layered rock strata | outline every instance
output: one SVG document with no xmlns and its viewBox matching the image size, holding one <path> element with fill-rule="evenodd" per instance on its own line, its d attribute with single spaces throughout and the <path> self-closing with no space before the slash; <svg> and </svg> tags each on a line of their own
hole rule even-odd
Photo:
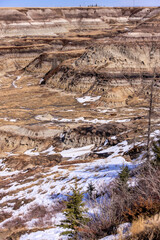
<svg viewBox="0 0 160 240">
<path fill-rule="evenodd" d="M 0 9 L 1 13 L 0 21 L 1 29 L 0 34 L 1 38 L 0 42 L 1 60 L 0 68 L 1 72 L 1 82 L 5 81 L 4 75 L 8 72 L 13 74 L 18 71 L 25 74 L 34 76 L 34 84 L 47 83 L 49 87 L 57 87 L 66 90 L 85 94 L 87 93 L 100 94 L 104 94 L 104 101 L 111 106 L 121 106 L 133 102 L 137 103 L 137 96 L 140 100 L 142 91 L 136 91 L 146 87 L 142 97 L 143 99 L 147 90 L 147 84 L 153 76 L 153 72 L 156 67 L 157 81 L 159 83 L 159 41 L 160 37 L 159 30 L 159 22 L 160 8 L 98 8 L 46 8 L 42 9 L 26 8 Z M 130 100 L 135 97 L 134 101 Z M 41 77 L 44 81 L 40 81 Z"/>
</svg>

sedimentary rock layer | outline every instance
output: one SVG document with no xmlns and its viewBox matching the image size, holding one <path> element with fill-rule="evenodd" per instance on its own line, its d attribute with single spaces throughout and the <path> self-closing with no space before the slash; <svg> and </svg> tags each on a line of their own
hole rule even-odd
<svg viewBox="0 0 160 240">
<path fill-rule="evenodd" d="M 4 8 L 0 9 L 0 34 L 1 38 L 0 43 L 0 58 L 1 62 L 0 66 L 2 83 L 7 81 L 4 76 L 7 72 L 14 74 L 18 72 L 34 76 L 34 83 L 39 84 L 41 79 L 43 79 L 42 83 L 50 87 L 57 87 L 69 91 L 83 93 L 104 94 L 106 103 L 110 105 L 119 106 L 128 104 L 133 97 L 139 97 L 142 92 L 140 89 L 144 89 L 143 94 L 143 99 L 148 89 L 148 84 L 153 76 L 154 69 L 156 69 L 157 82 L 159 82 L 159 43 L 160 35 L 159 30 L 160 8 L 105 8 L 97 7 L 95 8 L 14 8 L 10 9 Z"/>
</svg>

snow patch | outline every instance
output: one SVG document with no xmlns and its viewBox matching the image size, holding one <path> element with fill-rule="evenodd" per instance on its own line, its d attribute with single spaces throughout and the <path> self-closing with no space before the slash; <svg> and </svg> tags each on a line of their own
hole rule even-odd
<svg viewBox="0 0 160 240">
<path fill-rule="evenodd" d="M 84 117 L 79 117 L 81 118 L 77 118 L 73 121 L 77 122 L 82 121 L 82 122 L 91 123 L 98 123 L 105 124 L 111 122 L 111 120 L 105 120 L 97 119 L 97 118 L 92 120 L 84 119 Z"/>
<path fill-rule="evenodd" d="M 21 79 L 21 76 L 17 76 L 17 77 L 12 83 L 12 84 L 14 88 L 18 88 L 16 84 L 17 81 Z"/>
<path fill-rule="evenodd" d="M 66 240 L 69 238 L 67 237 L 63 237 L 59 235 L 65 230 L 63 228 L 55 227 L 57 228 L 53 228 L 42 231 L 33 232 L 29 234 L 25 234 L 20 237 L 20 240 L 41 240 L 39 239 L 48 240 L 53 240 L 53 239 L 57 240 L 64 239 L 62 240 Z"/>
<path fill-rule="evenodd" d="M 45 83 L 45 81 L 42 77 L 39 82 L 40 85 Z"/>
<path fill-rule="evenodd" d="M 116 136 L 112 136 L 111 138 L 112 140 L 116 140 L 118 138 Z"/>
<path fill-rule="evenodd" d="M 17 122 L 17 119 L 10 119 L 6 117 L 2 118 L 0 118 L 0 120 L 8 121 L 13 122 Z"/>
<path fill-rule="evenodd" d="M 72 158 L 70 160 L 76 159 L 75 158 L 91 152 L 91 149 L 95 146 L 93 145 L 89 145 L 84 147 L 78 148 L 72 148 L 67 150 L 63 150 L 62 152 L 59 153 L 63 156 L 62 157 Z"/>
<path fill-rule="evenodd" d="M 55 147 L 51 146 L 49 148 L 41 152 L 43 155 L 43 153 L 47 153 L 47 155 L 51 155 L 56 153 L 55 152 L 54 150 L 53 152 L 54 148 Z"/>
<path fill-rule="evenodd" d="M 10 119 L 9 121 L 12 122 L 16 122 L 18 120 L 14 119 Z"/>
<path fill-rule="evenodd" d="M 114 121 L 120 123 L 127 122 L 131 121 L 131 119 L 124 119 L 120 120 L 118 120 Z"/>
<path fill-rule="evenodd" d="M 102 96 L 91 97 L 93 96 L 83 96 L 85 97 L 77 98 L 76 98 L 79 103 L 92 102 L 99 100 L 101 97 Z"/>
<path fill-rule="evenodd" d="M 36 152 L 35 149 L 30 149 L 24 152 L 25 155 L 34 156 L 38 156 L 39 154 L 39 152 Z"/>
</svg>

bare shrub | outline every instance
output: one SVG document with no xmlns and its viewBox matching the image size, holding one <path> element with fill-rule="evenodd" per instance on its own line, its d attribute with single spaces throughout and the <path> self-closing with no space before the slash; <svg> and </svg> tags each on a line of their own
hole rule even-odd
<svg viewBox="0 0 160 240">
<path fill-rule="evenodd" d="M 29 211 L 25 216 L 26 221 L 31 221 L 32 219 L 36 219 L 36 221 L 34 223 L 34 227 L 44 227 L 51 226 L 52 224 L 52 219 L 54 215 L 62 211 L 65 207 L 65 203 L 60 201 L 57 201 L 55 204 L 49 207 L 44 207 L 46 206 L 36 204 L 32 205 Z"/>
<path fill-rule="evenodd" d="M 36 204 L 32 206 L 29 211 L 27 217 L 30 219 L 36 218 L 40 218 L 44 217 L 47 213 L 47 208 L 46 208 L 42 205 L 40 205 Z"/>
<path fill-rule="evenodd" d="M 34 200 L 32 199 L 28 199 L 24 198 L 20 199 L 16 198 L 14 202 L 14 205 L 13 210 L 17 210 L 18 209 L 23 205 L 30 203 L 30 202 Z"/>
<path fill-rule="evenodd" d="M 105 194 L 105 189 L 103 196 L 99 197 L 96 202 L 93 203 L 92 209 L 95 209 L 91 217 L 91 220 L 87 226 L 83 226 L 80 230 L 84 239 L 96 239 L 103 236 L 115 233 L 118 225 L 127 221 L 132 222 L 140 216 L 146 217 L 151 216 L 155 214 L 160 212 L 160 167 L 154 167 L 150 164 L 146 164 L 136 176 L 137 180 L 137 184 L 133 187 L 129 187 L 127 183 L 122 185 L 118 179 L 114 182 L 106 192 L 108 194 Z"/>
<path fill-rule="evenodd" d="M 160 168 L 159 166 L 155 167 L 152 166 L 152 164 L 148 164 L 148 165 L 143 168 L 145 169 L 142 169 L 139 175 L 139 183 L 137 189 L 138 193 L 142 193 L 140 194 L 145 197 L 146 196 L 150 196 L 155 199 L 160 199 Z"/>
<path fill-rule="evenodd" d="M 159 213 L 160 211 L 160 204 L 159 200 L 151 199 L 153 198 L 149 197 L 147 199 L 143 197 L 140 197 L 134 201 L 133 202 L 131 205 L 131 207 L 126 210 L 123 214 L 123 215 L 126 220 L 127 221 L 131 221 L 138 218 L 138 216 L 143 215 L 144 217 L 151 216 L 156 213 Z"/>
</svg>

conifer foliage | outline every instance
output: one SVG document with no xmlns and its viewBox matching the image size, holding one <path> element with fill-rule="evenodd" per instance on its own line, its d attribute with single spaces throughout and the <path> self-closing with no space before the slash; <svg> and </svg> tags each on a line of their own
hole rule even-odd
<svg viewBox="0 0 160 240">
<path fill-rule="evenodd" d="M 91 181 L 88 185 L 87 189 L 87 193 L 88 193 L 90 199 L 93 199 L 93 194 L 96 190 L 95 187 Z"/>
<path fill-rule="evenodd" d="M 68 235 L 69 239 L 78 239 L 78 230 L 80 226 L 85 224 L 90 220 L 84 215 L 87 213 L 87 209 L 83 206 L 85 205 L 82 200 L 83 200 L 83 192 L 79 192 L 81 191 L 81 188 L 78 188 L 77 181 L 76 179 L 74 185 L 74 186 L 72 189 L 72 195 L 68 195 L 67 194 L 68 198 L 66 209 L 64 209 L 64 214 L 66 218 L 66 219 L 61 222 L 60 227 L 67 229 L 60 235 Z"/>
<path fill-rule="evenodd" d="M 121 184 L 126 184 L 128 180 L 129 176 L 129 171 L 128 166 L 124 166 L 121 168 L 121 172 L 119 174 L 119 179 Z"/>
<path fill-rule="evenodd" d="M 155 154 L 155 158 L 154 163 L 156 165 L 160 165 L 160 139 L 158 142 L 153 144 L 153 150 Z"/>
</svg>

